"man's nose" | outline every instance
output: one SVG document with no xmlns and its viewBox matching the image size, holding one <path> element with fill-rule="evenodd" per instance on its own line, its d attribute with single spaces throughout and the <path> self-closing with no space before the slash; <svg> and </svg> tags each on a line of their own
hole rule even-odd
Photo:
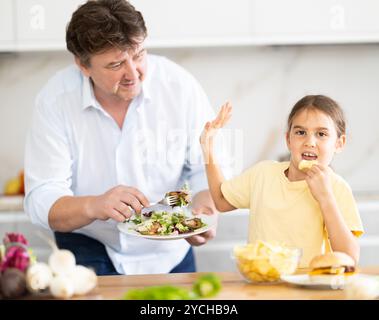
<svg viewBox="0 0 379 320">
<path fill-rule="evenodd" d="M 126 61 L 124 64 L 124 75 L 126 79 L 130 80 L 137 79 L 139 76 L 137 65 L 132 61 Z"/>
</svg>

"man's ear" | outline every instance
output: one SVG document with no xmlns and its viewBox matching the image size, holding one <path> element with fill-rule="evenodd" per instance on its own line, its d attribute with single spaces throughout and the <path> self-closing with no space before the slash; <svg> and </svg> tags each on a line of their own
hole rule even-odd
<svg viewBox="0 0 379 320">
<path fill-rule="evenodd" d="M 83 64 L 78 57 L 75 57 L 75 62 L 78 67 L 79 67 L 82 72 L 86 77 L 90 77 L 90 75 L 89 68 L 87 66 L 83 65 Z"/>
<path fill-rule="evenodd" d="M 345 134 L 341 135 L 338 139 L 337 137 L 336 145 L 336 148 L 335 153 L 340 153 L 343 149 L 346 143 L 346 135 Z"/>
</svg>

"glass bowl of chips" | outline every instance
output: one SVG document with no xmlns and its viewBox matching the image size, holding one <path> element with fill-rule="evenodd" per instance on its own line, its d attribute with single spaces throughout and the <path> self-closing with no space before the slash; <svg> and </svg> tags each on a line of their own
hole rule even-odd
<svg viewBox="0 0 379 320">
<path fill-rule="evenodd" d="M 271 243 L 263 241 L 259 241 L 243 245 L 238 245 L 233 248 L 233 258 L 236 262 L 237 267 L 242 276 L 249 282 L 268 283 L 279 281 L 282 275 L 286 275 L 293 274 L 296 270 L 299 264 L 302 253 L 302 249 L 286 246 L 281 244 Z"/>
</svg>

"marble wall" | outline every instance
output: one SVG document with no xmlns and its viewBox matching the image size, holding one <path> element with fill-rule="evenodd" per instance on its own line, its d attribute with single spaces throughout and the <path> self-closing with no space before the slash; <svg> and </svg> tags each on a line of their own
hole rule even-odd
<svg viewBox="0 0 379 320">
<path fill-rule="evenodd" d="M 348 121 L 348 142 L 344 152 L 337 156 L 333 164 L 337 172 L 346 178 L 356 193 L 379 193 L 379 127 L 377 123 L 379 116 L 379 45 L 341 45 L 333 46 L 236 47 L 214 48 L 154 49 L 149 52 L 164 55 L 185 67 L 198 79 L 207 93 L 215 109 L 228 99 L 234 106 L 233 117 L 228 128 L 241 133 L 240 147 L 236 147 L 235 166 L 236 173 L 262 159 L 277 159 L 287 153 L 284 138 L 285 126 L 288 113 L 296 101 L 306 94 L 326 94 L 337 100 L 345 110 Z M 15 175 L 23 165 L 23 151 L 26 133 L 32 112 L 35 95 L 48 78 L 61 68 L 72 62 L 72 57 L 66 52 L 0 53 L 0 187 L 8 179 Z"/>
</svg>

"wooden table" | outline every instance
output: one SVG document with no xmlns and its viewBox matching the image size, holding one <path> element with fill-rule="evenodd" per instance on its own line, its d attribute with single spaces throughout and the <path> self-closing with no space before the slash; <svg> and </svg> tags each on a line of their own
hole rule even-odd
<svg viewBox="0 0 379 320">
<path fill-rule="evenodd" d="M 230 272 L 215 272 L 221 278 L 222 284 L 222 291 L 213 299 L 228 300 L 262 300 L 294 299 L 317 300 L 344 299 L 344 290 L 318 290 L 299 287 L 284 283 L 274 284 L 260 284 L 262 285 L 247 283 L 238 273 Z M 191 288 L 193 283 L 197 277 L 204 273 L 183 273 L 179 274 L 140 275 L 120 276 L 99 276 L 97 288 L 88 295 L 80 297 L 75 297 L 75 299 L 120 299 L 124 293 L 133 288 L 142 288 L 147 286 L 164 285 L 171 285 L 180 286 L 186 288 Z M 368 267 L 359 269 L 361 273 L 379 275 L 379 267 Z M 298 273 L 303 273 L 303 270 Z"/>
</svg>

